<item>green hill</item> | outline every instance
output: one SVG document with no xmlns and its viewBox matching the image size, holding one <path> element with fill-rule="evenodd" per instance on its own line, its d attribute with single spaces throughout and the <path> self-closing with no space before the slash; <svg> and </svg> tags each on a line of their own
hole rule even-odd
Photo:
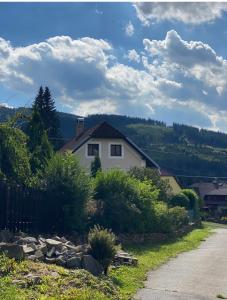
<svg viewBox="0 0 227 300">
<path fill-rule="evenodd" d="M 163 122 L 148 119 L 137 118 L 115 115 L 90 115 L 85 120 L 85 127 L 91 127 L 105 120 L 121 131 L 135 142 L 163 168 L 176 175 L 211 176 L 223 177 L 227 175 L 227 134 L 203 129 L 199 129 L 191 126 L 176 124 L 172 126 L 168 126 Z M 77 116 L 71 114 L 59 112 L 62 138 L 66 141 L 75 135 L 76 120 Z M 4 121 L 15 113 L 19 109 L 11 109 L 0 107 L 0 122 Z M 187 184 L 198 180 L 198 178 L 188 178 L 179 176 L 180 181 Z"/>
</svg>

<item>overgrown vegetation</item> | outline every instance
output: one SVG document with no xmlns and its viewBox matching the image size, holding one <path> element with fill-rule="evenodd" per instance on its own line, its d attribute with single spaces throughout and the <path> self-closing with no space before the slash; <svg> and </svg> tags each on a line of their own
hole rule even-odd
<svg viewBox="0 0 227 300">
<path fill-rule="evenodd" d="M 34 262 L 31 261 L 17 262 L 4 256 L 0 256 L 0 300 L 22 300 L 26 299 L 37 300 L 41 299 L 66 300 L 74 299 L 81 300 L 91 300 L 95 299 L 100 300 L 105 300 L 110 299 L 115 300 L 119 300 L 119 292 L 110 279 L 106 277 L 101 278 L 97 278 L 84 270 L 68 270 L 57 266 Z"/>
<path fill-rule="evenodd" d="M 116 242 L 116 238 L 114 234 L 111 230 L 105 229 L 97 225 L 93 227 L 95 228 L 90 229 L 88 236 L 88 240 L 90 248 L 91 255 L 100 263 L 103 268 L 105 276 L 106 274 L 107 276 L 108 269 L 110 265 L 113 260 L 115 255 L 117 252 Z"/>
</svg>

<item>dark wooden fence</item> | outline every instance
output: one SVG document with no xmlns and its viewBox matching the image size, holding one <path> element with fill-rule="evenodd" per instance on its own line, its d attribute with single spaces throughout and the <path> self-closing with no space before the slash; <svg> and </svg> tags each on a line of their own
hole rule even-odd
<svg viewBox="0 0 227 300">
<path fill-rule="evenodd" d="M 40 224 L 39 212 L 40 213 L 42 195 L 41 192 L 34 189 L 30 189 L 25 187 L 7 182 L 3 180 L 0 180 L 0 229 L 8 229 L 13 232 L 21 231 L 26 232 L 35 232 L 39 230 Z"/>
</svg>

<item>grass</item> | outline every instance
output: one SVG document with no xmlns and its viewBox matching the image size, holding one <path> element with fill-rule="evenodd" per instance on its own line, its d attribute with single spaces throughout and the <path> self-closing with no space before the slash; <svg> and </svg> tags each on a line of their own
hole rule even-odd
<svg viewBox="0 0 227 300">
<path fill-rule="evenodd" d="M 110 299 L 117 300 L 119 299 L 119 294 L 117 289 L 109 278 L 105 277 L 101 278 L 96 278 L 88 272 L 84 270 L 69 270 L 53 265 L 29 261 L 17 262 L 2 255 L 0 257 L 0 300 L 57 300 L 106 300 Z"/>
<path fill-rule="evenodd" d="M 226 297 L 221 294 L 218 294 L 216 297 L 220 299 L 227 299 Z"/>
<path fill-rule="evenodd" d="M 29 261 L 17 262 L 4 256 L 0 255 L 0 300 L 83 300 L 121 300 L 126 300 L 131 299 L 138 289 L 142 287 L 147 275 L 148 271 L 156 268 L 171 258 L 182 252 L 196 248 L 205 239 L 211 234 L 213 228 L 218 225 L 206 223 L 203 228 L 193 230 L 192 232 L 177 240 L 170 240 L 166 242 L 158 244 L 147 243 L 142 245 L 134 245 L 128 246 L 125 250 L 129 251 L 135 255 L 138 259 L 138 267 L 132 267 L 122 266 L 110 271 L 109 277 L 96 278 L 85 270 L 69 270 L 53 265 Z"/>
<path fill-rule="evenodd" d="M 119 288 L 121 297 L 125 300 L 130 299 L 135 294 L 138 289 L 143 287 L 148 271 L 156 268 L 167 261 L 171 258 L 174 257 L 180 253 L 191 250 L 197 248 L 203 240 L 204 240 L 212 233 L 212 229 L 215 228 L 215 225 L 206 223 L 202 228 L 193 230 L 192 232 L 181 238 L 177 240 L 173 240 L 155 245 L 151 243 L 147 243 L 143 245 L 132 245 L 128 247 L 125 250 L 129 251 L 135 255 L 138 259 L 138 267 L 131 267 L 123 266 L 119 268 L 111 270 L 111 277 L 113 281 Z"/>
</svg>

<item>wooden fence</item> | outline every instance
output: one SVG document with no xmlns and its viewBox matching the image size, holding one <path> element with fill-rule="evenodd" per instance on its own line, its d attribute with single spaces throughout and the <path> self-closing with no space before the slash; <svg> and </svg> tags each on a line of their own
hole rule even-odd
<svg viewBox="0 0 227 300">
<path fill-rule="evenodd" d="M 0 180 L 0 229 L 8 229 L 13 232 L 23 231 L 24 232 L 35 232 L 39 230 L 40 221 L 39 218 L 39 213 L 42 195 L 39 191 L 14 184 L 10 184 L 3 180 Z"/>
</svg>

